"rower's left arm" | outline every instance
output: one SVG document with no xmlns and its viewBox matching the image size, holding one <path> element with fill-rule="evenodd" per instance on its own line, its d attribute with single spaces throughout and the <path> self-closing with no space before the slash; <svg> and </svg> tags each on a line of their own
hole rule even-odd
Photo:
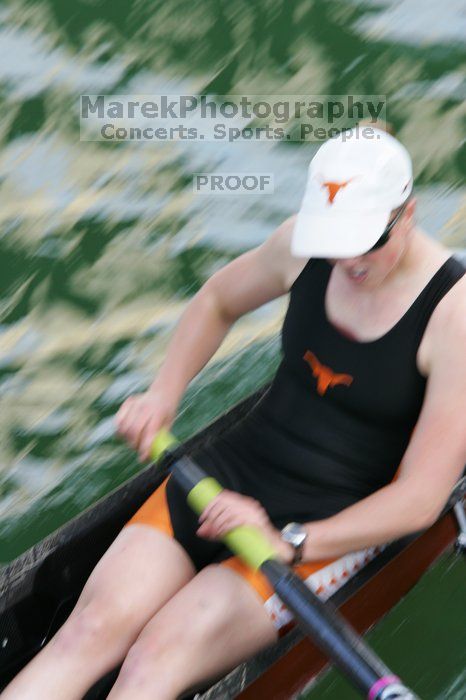
<svg viewBox="0 0 466 700">
<path fill-rule="evenodd" d="M 400 466 L 398 477 L 395 481 L 330 518 L 305 524 L 308 534 L 303 554 L 304 561 L 341 556 L 348 552 L 383 544 L 407 534 L 427 528 L 437 519 L 466 464 L 466 427 L 465 423 L 466 377 L 465 351 L 466 345 L 466 298 L 463 293 L 457 304 L 451 306 L 438 325 L 430 354 L 429 373 L 423 407 Z"/>
</svg>

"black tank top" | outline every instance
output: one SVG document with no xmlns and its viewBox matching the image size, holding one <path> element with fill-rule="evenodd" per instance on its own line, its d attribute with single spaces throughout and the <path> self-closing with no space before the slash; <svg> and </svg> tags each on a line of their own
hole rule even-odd
<svg viewBox="0 0 466 700">
<path fill-rule="evenodd" d="M 426 381 L 417 368 L 416 355 L 430 316 L 441 299 L 464 274 L 464 266 L 451 256 L 435 274 L 401 319 L 383 336 L 373 341 L 361 342 L 348 338 L 329 322 L 325 310 L 325 295 L 332 267 L 326 260 L 310 259 L 291 287 L 289 304 L 281 333 L 283 357 L 269 389 L 241 422 L 213 443 L 215 465 L 229 467 L 231 487 L 254 496 L 262 503 L 278 527 L 293 519 L 301 521 L 327 517 L 389 483 L 393 478 L 403 456 L 423 403 Z"/>
</svg>

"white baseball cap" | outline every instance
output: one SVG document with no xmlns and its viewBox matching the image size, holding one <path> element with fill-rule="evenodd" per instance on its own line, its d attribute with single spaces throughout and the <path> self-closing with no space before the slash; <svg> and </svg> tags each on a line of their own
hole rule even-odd
<svg viewBox="0 0 466 700">
<path fill-rule="evenodd" d="M 379 239 L 388 223 L 392 210 L 403 204 L 411 193 L 413 184 L 412 163 L 408 151 L 397 139 L 384 131 L 373 127 L 357 128 L 342 132 L 322 145 L 310 162 L 306 189 L 298 215 L 291 242 L 291 254 L 300 257 L 322 257 L 337 258 L 354 257 L 366 253 Z"/>
</svg>

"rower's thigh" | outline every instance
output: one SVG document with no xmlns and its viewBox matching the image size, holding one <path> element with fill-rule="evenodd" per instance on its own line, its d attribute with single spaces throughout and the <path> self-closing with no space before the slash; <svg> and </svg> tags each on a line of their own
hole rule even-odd
<svg viewBox="0 0 466 700">
<path fill-rule="evenodd" d="M 263 599 L 245 579 L 234 571 L 218 564 L 210 564 L 202 570 L 161 608 L 143 629 L 130 651 L 123 666 L 122 674 L 131 676 L 134 671 L 160 662 L 169 673 L 180 674 L 191 685 L 204 682 L 206 678 L 218 676 L 277 640 L 278 632 L 265 608 Z"/>
<path fill-rule="evenodd" d="M 147 525 L 135 524 L 126 526 L 117 537 L 97 565 L 86 583 L 75 609 L 75 613 L 90 605 L 103 605 L 110 613 L 130 611 L 132 620 L 145 622 L 152 615 L 175 593 L 195 575 L 196 571 L 191 559 L 181 545 L 173 538 L 167 534 Z"/>
</svg>

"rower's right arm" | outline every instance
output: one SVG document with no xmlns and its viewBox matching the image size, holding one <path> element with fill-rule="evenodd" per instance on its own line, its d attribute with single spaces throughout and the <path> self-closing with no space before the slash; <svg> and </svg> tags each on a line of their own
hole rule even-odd
<svg viewBox="0 0 466 700">
<path fill-rule="evenodd" d="M 165 359 L 153 383 L 147 392 L 130 397 L 124 402 L 117 415 L 118 432 L 139 452 L 141 461 L 148 459 L 150 447 L 154 436 L 161 427 L 171 428 L 179 402 L 187 386 L 212 357 L 235 321 L 248 312 L 288 292 L 292 282 L 307 261 L 290 254 L 290 241 L 295 217 L 291 217 L 278 227 L 264 243 L 240 256 L 213 274 L 191 300 L 185 309 L 170 341 Z"/>
</svg>

